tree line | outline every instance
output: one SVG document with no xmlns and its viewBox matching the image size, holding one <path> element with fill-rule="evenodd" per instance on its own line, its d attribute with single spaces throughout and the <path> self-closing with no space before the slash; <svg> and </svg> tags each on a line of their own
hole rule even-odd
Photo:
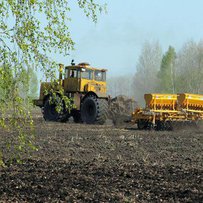
<svg viewBox="0 0 203 203">
<path fill-rule="evenodd" d="M 17 73 L 13 71 L 10 67 L 2 65 L 0 68 L 0 73 L 1 77 L 0 84 L 0 97 L 6 104 L 7 102 L 12 100 L 14 92 L 18 92 L 19 96 L 24 100 L 24 103 L 28 103 L 27 102 L 37 98 L 38 96 L 38 80 L 36 72 L 31 68 L 26 69 L 22 69 L 21 71 Z"/>
<path fill-rule="evenodd" d="M 143 97 L 145 93 L 164 93 L 169 94 L 185 92 L 191 93 L 195 93 L 199 94 L 203 93 L 203 79 L 202 81 L 203 73 L 203 39 L 197 43 L 193 41 L 189 41 L 184 44 L 181 49 L 177 51 L 173 46 L 169 46 L 167 50 L 164 54 L 159 43 L 157 42 L 149 43 L 151 42 L 145 42 L 144 44 L 136 66 L 136 70 L 133 76 L 126 76 L 109 78 L 108 85 L 108 90 L 110 94 L 114 92 L 114 96 L 125 94 L 123 95 L 134 97 L 142 106 L 144 103 Z M 122 88 L 119 84 L 122 79 Z"/>
</svg>

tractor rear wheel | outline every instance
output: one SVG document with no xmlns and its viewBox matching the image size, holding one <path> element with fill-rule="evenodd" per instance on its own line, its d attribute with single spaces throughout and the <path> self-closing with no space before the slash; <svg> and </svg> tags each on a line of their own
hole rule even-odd
<svg viewBox="0 0 203 203">
<path fill-rule="evenodd" d="M 90 95 L 85 98 L 81 105 L 81 117 L 83 122 L 89 124 L 104 124 L 107 118 L 108 114 L 108 104 L 106 100 L 104 99 L 97 98 L 96 96 L 92 95 Z"/>
</svg>

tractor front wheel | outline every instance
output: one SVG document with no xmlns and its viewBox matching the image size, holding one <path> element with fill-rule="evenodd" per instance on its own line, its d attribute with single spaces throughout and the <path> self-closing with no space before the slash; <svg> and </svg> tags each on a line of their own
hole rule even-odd
<svg viewBox="0 0 203 203">
<path fill-rule="evenodd" d="M 69 117 L 69 114 L 63 110 L 63 112 L 58 113 L 56 109 L 56 105 L 55 103 L 51 101 L 50 97 L 48 98 L 47 98 L 44 104 L 43 112 L 43 116 L 46 121 L 63 122 L 64 122 L 68 121 Z M 56 100 L 61 98 L 57 97 Z"/>
</svg>

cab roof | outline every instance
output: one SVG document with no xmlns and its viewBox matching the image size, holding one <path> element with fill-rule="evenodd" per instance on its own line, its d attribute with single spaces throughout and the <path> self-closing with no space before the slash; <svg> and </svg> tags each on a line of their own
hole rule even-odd
<svg viewBox="0 0 203 203">
<path fill-rule="evenodd" d="M 80 69 L 84 68 L 83 69 L 95 70 L 98 70 L 104 72 L 108 71 L 106 70 L 108 69 L 99 68 L 91 67 L 89 63 L 80 63 L 77 65 L 66 66 L 65 68 L 70 69 L 76 68 Z"/>
</svg>

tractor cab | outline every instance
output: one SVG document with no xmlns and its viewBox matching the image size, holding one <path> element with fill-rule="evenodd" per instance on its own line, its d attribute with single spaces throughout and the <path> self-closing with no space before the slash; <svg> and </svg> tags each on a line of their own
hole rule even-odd
<svg viewBox="0 0 203 203">
<path fill-rule="evenodd" d="M 88 63 L 81 63 L 77 65 L 73 65 L 65 67 L 65 75 L 63 83 L 64 89 L 66 93 L 71 92 L 77 92 L 86 93 L 91 91 L 96 93 L 97 94 L 106 96 L 106 69 L 99 69 L 91 67 Z"/>
</svg>

